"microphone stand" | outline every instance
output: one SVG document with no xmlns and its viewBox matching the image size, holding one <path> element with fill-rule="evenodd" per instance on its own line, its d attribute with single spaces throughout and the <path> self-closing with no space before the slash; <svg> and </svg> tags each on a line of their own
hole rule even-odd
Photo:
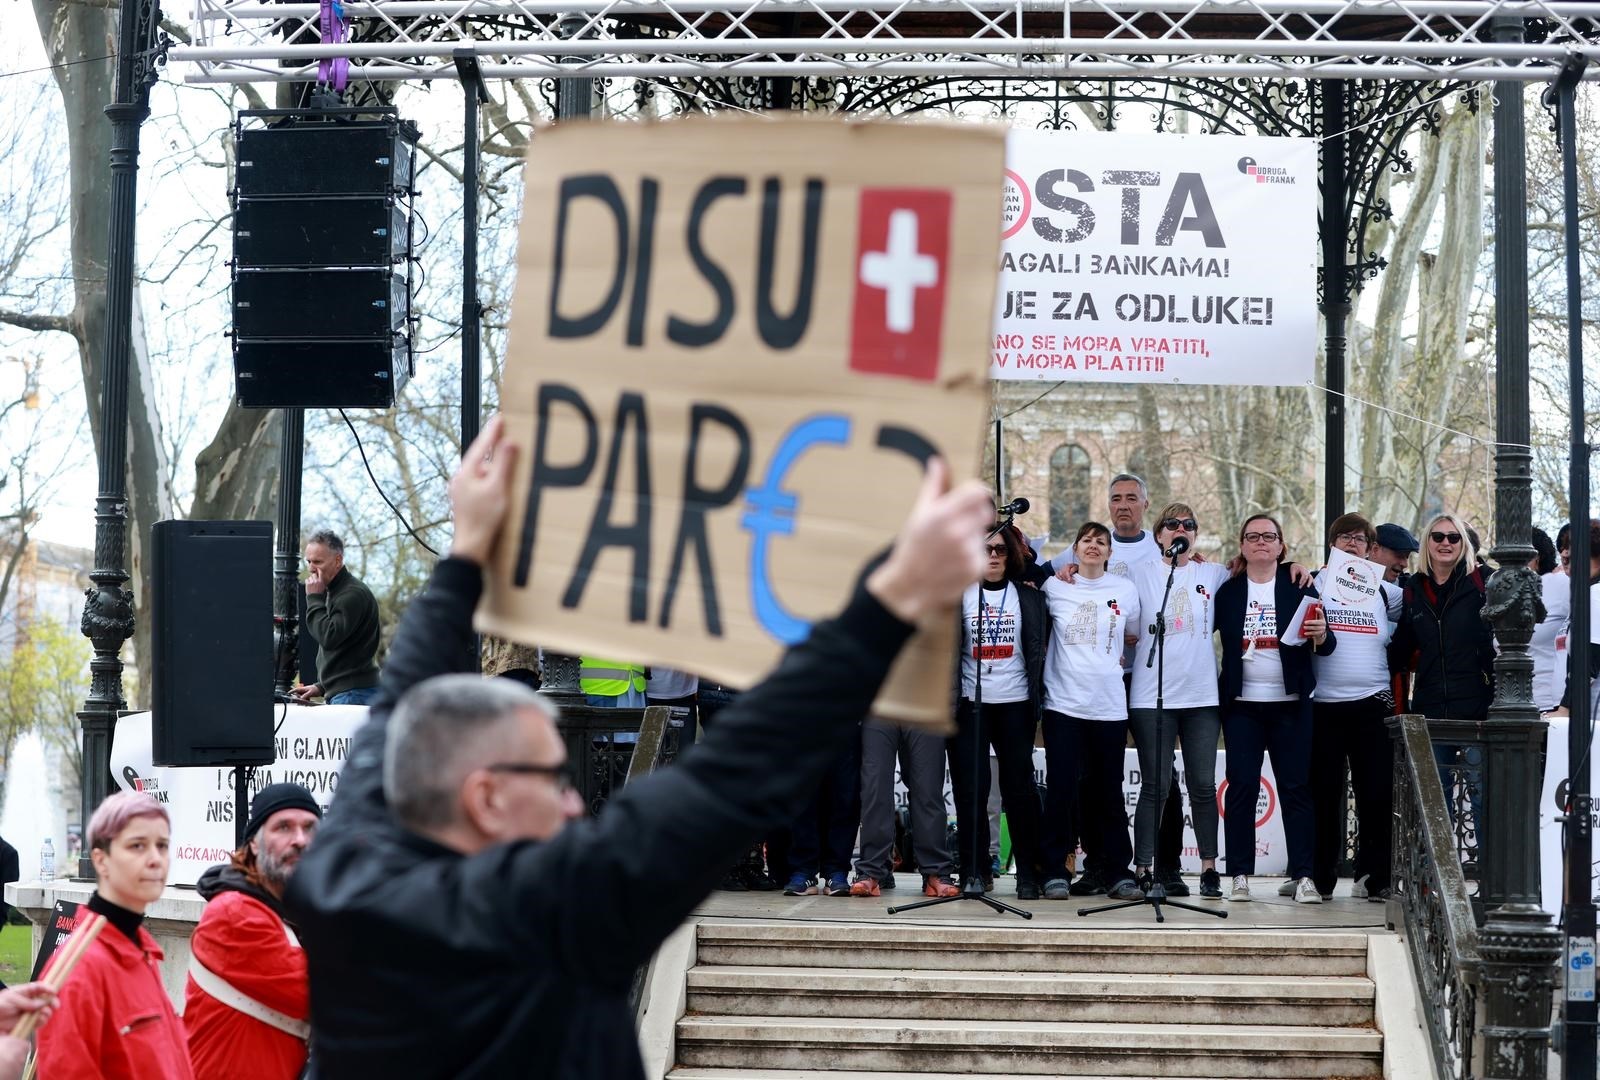
<svg viewBox="0 0 1600 1080">
<path fill-rule="evenodd" d="M 980 836 L 987 836 L 987 816 L 980 793 L 981 778 L 988 772 L 987 749 L 983 735 L 982 705 L 984 604 L 982 585 L 980 581 L 978 620 L 975 648 L 975 693 L 971 728 L 972 756 L 972 771 L 969 779 L 971 802 L 971 826 L 968 831 L 968 850 L 963 854 L 964 868 L 962 888 L 959 895 L 927 899 L 909 904 L 887 907 L 889 915 L 960 901 L 978 901 L 998 912 L 1003 911 L 1031 920 L 1033 913 L 997 900 L 985 892 L 980 868 L 988 844 L 980 843 Z M 1011 523 L 1007 519 L 988 533 L 985 540 L 993 537 Z M 1020 601 L 1019 600 L 1018 649 L 1021 647 Z"/>
<path fill-rule="evenodd" d="M 1177 564 L 1177 553 L 1169 559 L 1169 572 L 1160 607 L 1151 626 L 1153 642 L 1146 664 L 1147 669 L 1154 666 L 1157 677 L 1154 738 L 1158 768 L 1159 792 L 1154 821 L 1158 831 L 1172 779 L 1173 754 L 1163 751 L 1164 685 L 1164 660 L 1166 629 L 1165 612 L 1173 586 Z M 1157 924 L 1166 922 L 1161 906 L 1166 905 L 1226 919 L 1228 912 L 1168 898 L 1164 885 L 1156 878 L 1152 866 L 1150 887 L 1146 889 L 1143 899 L 1119 902 L 1090 908 L 1080 908 L 1077 915 L 1085 916 L 1148 904 L 1152 906 Z"/>
</svg>

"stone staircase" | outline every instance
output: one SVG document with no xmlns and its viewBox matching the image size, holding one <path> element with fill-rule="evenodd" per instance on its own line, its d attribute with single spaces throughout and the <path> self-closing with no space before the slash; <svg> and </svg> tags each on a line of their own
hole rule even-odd
<svg viewBox="0 0 1600 1080">
<path fill-rule="evenodd" d="M 1368 978 L 1368 936 L 1349 932 L 997 928 L 903 924 L 707 922 L 699 923 L 670 1080 L 897 1080 L 914 1076 L 1025 1076 L 1208 1078 L 1226 1077 L 1347 1078 L 1383 1076 L 1384 1037 L 1374 1024 L 1375 984 Z"/>
</svg>

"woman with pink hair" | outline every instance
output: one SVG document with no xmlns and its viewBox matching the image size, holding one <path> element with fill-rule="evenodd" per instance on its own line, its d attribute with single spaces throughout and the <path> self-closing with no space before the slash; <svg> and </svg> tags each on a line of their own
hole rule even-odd
<svg viewBox="0 0 1600 1080">
<path fill-rule="evenodd" d="M 194 1080 L 184 1029 L 163 986 L 159 966 L 164 953 L 142 924 L 147 907 L 163 894 L 169 865 L 170 819 L 166 806 L 146 794 L 122 792 L 110 796 L 99 805 L 89 823 L 86 840 L 97 877 L 97 889 L 86 906 L 109 923 L 86 950 L 60 992 L 58 1008 L 38 1039 L 38 1072 L 49 1080 L 132 1080 L 154 1076 L 170 1080 Z"/>
</svg>

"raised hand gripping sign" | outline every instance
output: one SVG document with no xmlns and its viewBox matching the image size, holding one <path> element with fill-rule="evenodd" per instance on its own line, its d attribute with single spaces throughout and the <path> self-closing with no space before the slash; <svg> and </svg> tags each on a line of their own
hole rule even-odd
<svg viewBox="0 0 1600 1080">
<path fill-rule="evenodd" d="M 501 402 L 519 456 L 514 505 L 477 618 L 481 630 L 562 651 L 667 665 L 738 686 L 757 680 L 813 623 L 841 608 L 868 558 L 890 542 L 915 497 L 923 459 L 942 453 L 957 477 L 975 475 L 988 406 L 987 384 L 1005 146 L 999 128 L 740 119 L 637 125 L 580 125 L 541 132 L 530 155 L 512 320 Z M 876 708 L 887 716 L 946 726 L 954 619 L 932 619 L 906 650 Z"/>
</svg>

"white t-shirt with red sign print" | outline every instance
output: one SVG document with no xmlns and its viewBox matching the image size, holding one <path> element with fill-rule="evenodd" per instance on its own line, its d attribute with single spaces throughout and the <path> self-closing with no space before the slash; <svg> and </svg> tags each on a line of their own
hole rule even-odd
<svg viewBox="0 0 1600 1080">
<path fill-rule="evenodd" d="M 961 655 L 961 674 L 962 696 L 968 700 L 975 700 L 978 676 L 981 670 L 983 703 L 991 704 L 1025 701 L 1030 694 L 1020 641 L 1020 604 L 1016 584 L 1007 582 L 1000 588 L 982 588 L 978 585 L 969 586 L 963 597 L 963 647 Z M 981 619 L 981 654 L 978 646 Z"/>
<path fill-rule="evenodd" d="M 1313 654 L 1317 683 L 1315 697 L 1318 702 L 1342 702 L 1357 701 L 1391 692 L 1387 650 L 1401 606 L 1401 591 L 1398 585 L 1384 583 L 1382 566 L 1331 548 L 1328 566 L 1319 573 L 1314 583 L 1323 603 L 1329 631 L 1337 637 L 1335 650 L 1327 655 Z"/>
<path fill-rule="evenodd" d="M 1299 695 L 1286 693 L 1276 613 L 1276 577 L 1264 583 L 1249 581 L 1243 629 L 1242 682 L 1239 699 L 1244 701 L 1267 702 L 1295 700 Z"/>
<path fill-rule="evenodd" d="M 1166 635 L 1164 655 L 1163 704 L 1167 709 L 1213 707 L 1218 704 L 1217 668 L 1213 642 L 1216 591 L 1231 576 L 1227 568 L 1216 563 L 1189 563 L 1176 569 L 1166 609 Z M 1138 590 L 1141 613 L 1139 631 L 1141 636 L 1134 655 L 1130 708 L 1155 708 L 1157 667 L 1145 665 L 1154 641 L 1150 628 L 1161 608 L 1169 567 L 1165 561 L 1142 562 L 1132 569 L 1132 578 Z"/>
</svg>

